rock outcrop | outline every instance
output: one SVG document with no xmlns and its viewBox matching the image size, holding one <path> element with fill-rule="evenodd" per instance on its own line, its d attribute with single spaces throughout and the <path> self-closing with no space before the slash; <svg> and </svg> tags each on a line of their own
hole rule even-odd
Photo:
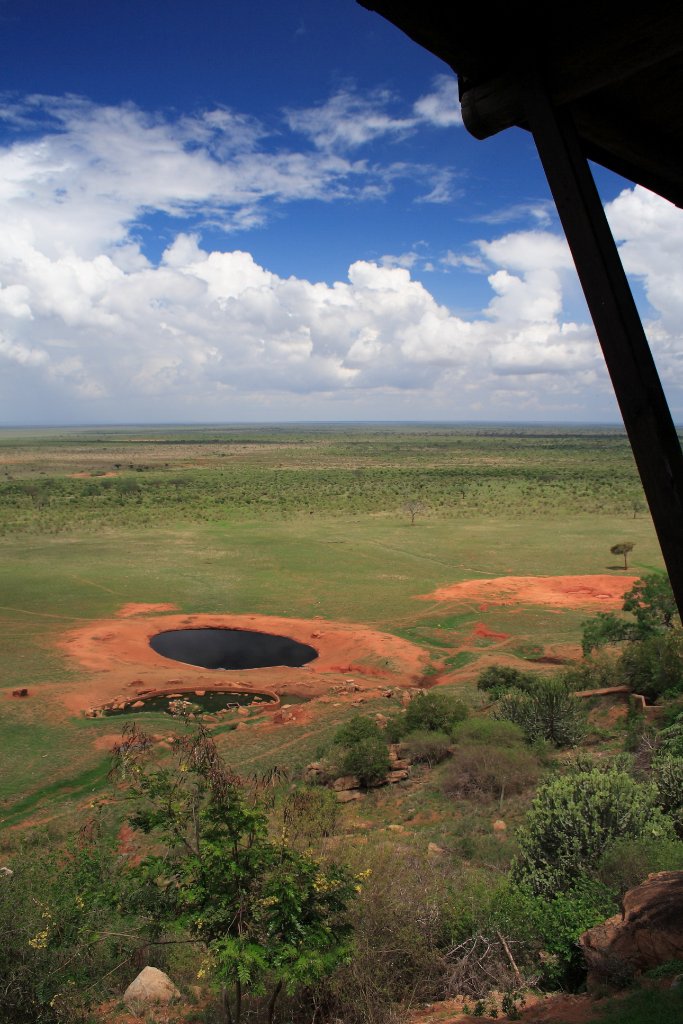
<svg viewBox="0 0 683 1024">
<path fill-rule="evenodd" d="M 167 1005 L 181 998 L 180 993 L 167 975 L 155 967 L 146 966 L 128 987 L 123 995 L 123 1003 L 134 1012 L 138 1013 L 148 1007 L 158 1005 Z"/>
<path fill-rule="evenodd" d="M 626 893 L 623 900 L 623 912 L 584 933 L 579 940 L 588 969 L 588 986 L 607 980 L 620 979 L 676 959 L 683 961 L 683 871 L 666 871 L 652 874 L 642 883 Z"/>
</svg>

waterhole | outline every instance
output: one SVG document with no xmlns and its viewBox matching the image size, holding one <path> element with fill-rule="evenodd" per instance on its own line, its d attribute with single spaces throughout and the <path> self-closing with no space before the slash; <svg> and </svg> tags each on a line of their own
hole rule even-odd
<svg viewBox="0 0 683 1024">
<path fill-rule="evenodd" d="M 167 658 L 207 669 L 239 670 L 281 666 L 300 667 L 315 659 L 319 654 L 313 647 L 284 636 L 249 630 L 207 627 L 171 630 L 160 633 L 151 638 L 150 645 L 157 653 Z"/>
</svg>

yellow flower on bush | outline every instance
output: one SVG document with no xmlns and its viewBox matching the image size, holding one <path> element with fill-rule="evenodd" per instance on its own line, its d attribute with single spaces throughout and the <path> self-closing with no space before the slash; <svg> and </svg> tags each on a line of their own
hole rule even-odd
<svg viewBox="0 0 683 1024">
<path fill-rule="evenodd" d="M 35 949 L 43 949 L 47 947 L 49 935 L 49 927 L 46 927 L 44 930 L 39 932 L 28 941 L 29 946 Z"/>
</svg>

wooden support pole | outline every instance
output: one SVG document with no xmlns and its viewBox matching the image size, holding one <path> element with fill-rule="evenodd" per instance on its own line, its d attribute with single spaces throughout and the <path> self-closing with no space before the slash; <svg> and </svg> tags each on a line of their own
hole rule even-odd
<svg viewBox="0 0 683 1024">
<path fill-rule="evenodd" d="M 553 107 L 541 83 L 525 81 L 521 86 L 528 125 L 534 138 L 577 270 L 609 372 L 646 495 L 679 610 L 683 618 L 683 454 L 643 327 L 580 140 L 568 112 Z"/>
</svg>

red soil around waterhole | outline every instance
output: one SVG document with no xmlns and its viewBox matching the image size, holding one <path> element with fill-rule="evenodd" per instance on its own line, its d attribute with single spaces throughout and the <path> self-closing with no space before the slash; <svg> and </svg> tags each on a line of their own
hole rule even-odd
<svg viewBox="0 0 683 1024">
<path fill-rule="evenodd" d="M 58 645 L 80 668 L 78 681 L 41 685 L 39 689 L 60 699 L 66 714 L 83 712 L 116 699 L 127 701 L 134 695 L 153 690 L 186 689 L 214 689 L 269 690 L 279 694 L 291 694 L 315 699 L 329 695 L 349 675 L 363 692 L 385 686 L 407 688 L 420 683 L 429 661 L 428 651 L 401 638 L 358 624 L 257 615 L 205 614 L 183 615 L 168 603 L 126 603 L 112 618 L 81 625 L 63 636 Z M 275 667 L 226 672 L 206 669 L 170 660 L 154 652 L 148 643 L 155 634 L 168 630 L 203 627 L 254 630 L 285 636 L 316 647 L 318 658 L 301 668 Z M 423 600 L 496 605 L 544 605 L 560 611 L 565 608 L 618 609 L 637 576 L 587 575 L 583 576 L 513 576 L 461 581 L 418 596 Z M 503 642 L 509 637 L 477 622 L 473 636 Z"/>
<path fill-rule="evenodd" d="M 633 576 L 585 575 L 581 576 L 508 576 L 486 579 L 468 580 L 444 586 L 426 595 L 419 595 L 420 600 L 463 602 L 486 602 L 491 605 L 533 604 L 551 606 L 557 608 L 598 608 L 606 610 L 620 609 L 626 592 L 632 588 L 638 578 Z"/>
<path fill-rule="evenodd" d="M 126 604 L 114 618 L 91 622 L 71 630 L 60 639 L 59 646 L 84 672 L 78 683 L 61 683 L 51 688 L 70 712 L 81 712 L 119 698 L 130 700 L 133 694 L 154 690 L 216 689 L 265 690 L 314 698 L 328 694 L 336 684 L 351 676 L 360 690 L 375 690 L 380 686 L 413 687 L 427 669 L 428 652 L 401 638 L 357 624 L 256 615 L 206 614 L 159 614 L 174 606 Z M 230 671 L 210 670 L 164 658 L 150 647 L 150 638 L 163 631 L 203 627 L 248 630 L 286 636 L 314 647 L 319 652 L 316 659 L 298 668 L 272 667 Z"/>
</svg>

